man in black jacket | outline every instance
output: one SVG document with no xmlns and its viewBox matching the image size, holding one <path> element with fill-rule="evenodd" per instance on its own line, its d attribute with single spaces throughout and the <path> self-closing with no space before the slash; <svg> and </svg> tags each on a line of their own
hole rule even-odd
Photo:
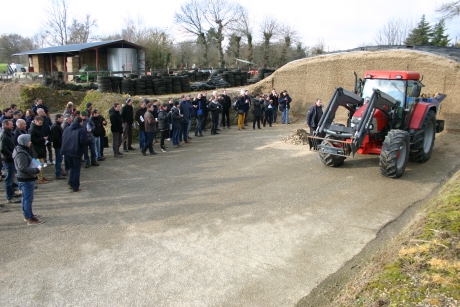
<svg viewBox="0 0 460 307">
<path fill-rule="evenodd" d="M 145 113 L 147 110 L 146 106 L 149 101 L 148 99 L 144 99 L 140 104 L 139 109 L 136 111 L 135 115 L 135 119 L 138 125 L 139 135 L 139 149 L 143 149 L 145 144 L 146 138 L 145 125 L 145 121 L 144 117 Z"/>
<path fill-rule="evenodd" d="M 18 119 L 16 122 L 16 128 L 13 133 L 15 147 L 16 146 L 18 145 L 18 137 L 23 134 L 27 134 L 27 124 L 25 120 L 23 119 Z"/>
<path fill-rule="evenodd" d="M 123 107 L 121 111 L 121 115 L 123 130 L 123 140 L 122 138 L 124 152 L 128 152 L 128 150 L 135 150 L 132 146 L 132 137 L 133 129 L 132 131 L 134 119 L 133 102 L 131 98 L 126 99 L 126 103 Z"/>
<path fill-rule="evenodd" d="M 115 102 L 113 106 L 109 111 L 111 126 L 111 130 L 113 138 L 113 147 L 114 157 L 121 158 L 123 154 L 119 151 L 122 140 L 123 128 L 122 119 L 120 113 L 121 105 L 117 102 Z"/>
<path fill-rule="evenodd" d="M 222 124 L 223 128 L 225 128 L 227 123 L 227 126 L 230 130 L 230 120 L 229 111 L 231 107 L 231 100 L 229 96 L 227 94 L 227 90 L 224 90 L 222 95 L 223 101 L 222 108 Z"/>
<path fill-rule="evenodd" d="M 13 122 L 9 119 L 5 119 L 2 123 L 3 130 L 0 134 L 0 150 L 5 171 L 5 183 L 4 183 L 7 201 L 9 203 L 19 203 L 21 200 L 15 200 L 14 187 L 13 185 L 14 183 L 15 170 L 13 156 L 14 147 L 13 132 Z"/>
<path fill-rule="evenodd" d="M 52 124 L 51 119 L 47 116 L 45 112 L 42 108 L 38 108 L 37 110 L 37 114 L 43 118 L 43 123 L 42 127 L 44 135 L 48 138 L 48 142 L 45 144 L 45 148 L 48 153 L 49 162 L 50 164 L 54 164 L 53 160 L 52 149 L 52 145 L 51 130 Z M 46 155 L 45 156 L 44 165 L 42 166 L 46 167 L 48 166 L 47 162 Z"/>
<path fill-rule="evenodd" d="M 67 160 L 70 167 L 70 172 L 68 182 L 69 188 L 71 188 L 73 192 L 78 192 L 83 191 L 83 188 L 80 188 L 80 179 L 81 161 L 83 154 L 84 147 L 88 144 L 87 134 L 86 129 L 82 128 L 83 119 L 80 117 L 76 117 L 70 127 L 65 130 L 62 137 L 62 143 L 61 152 Z"/>
<path fill-rule="evenodd" d="M 44 167 L 44 163 L 46 155 L 45 143 L 47 142 L 48 138 L 44 134 L 42 126 L 43 124 L 43 118 L 40 116 L 36 116 L 31 124 L 29 131 L 31 137 L 32 147 L 34 151 L 35 156 L 42 164 Z M 43 176 L 43 167 L 42 167 L 37 175 L 38 179 L 37 183 L 44 184 L 48 183 L 49 179 Z"/>
<path fill-rule="evenodd" d="M 52 142 L 55 153 L 55 171 L 56 179 L 61 180 L 67 179 L 63 176 L 61 164 L 62 164 L 62 153 L 61 155 L 62 138 L 63 130 L 62 125 L 64 118 L 62 114 L 56 114 L 55 117 L 55 122 L 51 128 Z"/>
</svg>

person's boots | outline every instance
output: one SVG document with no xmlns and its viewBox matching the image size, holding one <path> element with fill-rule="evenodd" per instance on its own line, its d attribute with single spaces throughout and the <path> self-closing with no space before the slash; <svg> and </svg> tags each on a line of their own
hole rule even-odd
<svg viewBox="0 0 460 307">
<path fill-rule="evenodd" d="M 91 160 L 91 165 L 94 166 L 99 166 L 100 164 L 96 162 L 98 161 L 94 160 L 92 162 Z"/>
</svg>

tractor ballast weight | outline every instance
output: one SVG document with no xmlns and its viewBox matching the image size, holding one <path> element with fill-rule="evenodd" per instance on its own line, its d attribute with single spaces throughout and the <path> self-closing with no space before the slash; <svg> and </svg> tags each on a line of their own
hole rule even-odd
<svg viewBox="0 0 460 307">
<path fill-rule="evenodd" d="M 439 107 L 440 100 L 421 101 L 418 97 L 422 86 L 419 73 L 408 71 L 366 71 L 365 79 L 358 82 L 355 73 L 355 92 L 350 91 L 337 87 L 318 124 L 317 128 L 309 138 L 310 150 L 317 151 L 322 162 L 326 165 L 334 167 L 342 165 L 346 157 L 353 156 L 357 153 L 364 154 L 380 154 L 380 169 L 382 174 L 387 177 L 398 178 L 403 175 L 409 157 L 415 162 L 426 162 L 431 155 L 435 137 L 435 133 L 443 131 L 444 121 L 436 120 L 436 114 Z M 344 107 L 348 112 L 347 125 L 335 123 L 334 120 L 339 107 Z M 366 93 L 366 101 L 358 94 Z"/>
</svg>

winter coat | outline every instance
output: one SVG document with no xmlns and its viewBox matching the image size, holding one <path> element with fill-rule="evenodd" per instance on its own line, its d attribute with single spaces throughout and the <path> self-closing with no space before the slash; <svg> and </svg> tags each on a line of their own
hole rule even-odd
<svg viewBox="0 0 460 307">
<path fill-rule="evenodd" d="M 62 138 L 62 142 L 61 153 L 66 156 L 77 158 L 82 158 L 84 146 L 88 144 L 88 141 L 86 129 L 78 123 L 74 122 L 64 131 Z"/>
<path fill-rule="evenodd" d="M 179 109 L 176 107 L 175 106 L 172 110 L 171 117 L 172 124 L 172 128 L 173 130 L 177 130 L 181 129 L 181 126 L 182 116 L 180 116 Z"/>
<path fill-rule="evenodd" d="M 31 137 L 32 147 L 36 155 L 36 158 L 42 159 L 46 158 L 46 153 L 45 144 L 46 140 L 44 138 L 45 136 L 43 131 L 42 126 L 37 126 L 33 121 L 29 130 L 29 133 Z"/>
<path fill-rule="evenodd" d="M 237 101 L 237 108 L 238 110 L 242 110 L 245 111 L 247 103 L 245 101 L 245 96 L 240 96 Z"/>
<path fill-rule="evenodd" d="M 123 128 L 121 115 L 119 111 L 117 111 L 112 107 L 109 111 L 110 116 L 111 128 L 112 133 L 123 133 Z"/>
<path fill-rule="evenodd" d="M 83 124 L 82 126 L 85 130 L 87 133 L 87 137 L 90 141 L 95 139 L 93 132 L 95 128 L 94 122 L 89 118 L 87 118 L 83 120 Z M 87 131 L 90 130 L 91 130 L 91 132 Z"/>
<path fill-rule="evenodd" d="M 231 107 L 231 100 L 229 96 L 227 95 L 222 95 L 223 99 L 223 103 L 221 103 L 222 105 L 223 110 L 229 110 Z"/>
<path fill-rule="evenodd" d="M 39 105 L 35 105 L 32 107 L 32 111 L 36 114 L 39 114 L 37 113 L 37 109 L 39 109 L 40 108 L 44 110 L 45 114 L 48 114 L 49 112 L 48 108 L 43 104 Z"/>
<path fill-rule="evenodd" d="M 155 132 L 156 130 L 157 122 L 152 111 L 147 110 L 147 111 L 145 114 L 145 131 L 148 132 Z"/>
<path fill-rule="evenodd" d="M 34 181 L 38 178 L 36 176 L 40 171 L 38 168 L 30 167 L 32 160 L 31 151 L 29 147 L 21 145 L 15 147 L 13 153 L 13 157 L 16 170 L 17 174 L 16 175 L 18 182 L 27 182 Z"/>
<path fill-rule="evenodd" d="M 147 110 L 147 108 L 140 108 L 136 111 L 135 118 L 135 119 L 139 127 L 139 130 L 145 130 L 145 120 L 144 116 Z M 144 122 L 140 119 L 142 115 L 143 119 L 144 117 Z"/>
<path fill-rule="evenodd" d="M 262 116 L 262 108 L 264 100 L 263 99 L 259 100 L 260 99 L 254 99 L 253 106 L 253 112 L 254 116 Z"/>
<path fill-rule="evenodd" d="M 181 114 L 183 115 L 182 122 L 183 123 L 187 123 L 189 122 L 190 114 L 188 105 L 186 100 L 182 100 L 179 105 L 180 113 Z"/>
<path fill-rule="evenodd" d="M 64 130 L 63 129 L 60 123 L 56 122 L 55 122 L 52 127 L 52 140 L 53 148 L 57 149 L 61 148 L 62 144 L 62 135 Z"/>
<path fill-rule="evenodd" d="M 278 101 L 279 97 L 279 95 L 273 96 L 275 95 L 271 94 L 269 95 L 269 99 L 273 101 L 272 103 L 272 107 L 273 105 L 274 107 L 279 105 Z"/>
<path fill-rule="evenodd" d="M 218 103 L 220 102 L 215 101 L 211 101 L 208 107 L 212 114 L 217 114 L 221 113 L 222 109 L 222 106 Z"/>
<path fill-rule="evenodd" d="M 287 96 L 283 96 L 278 99 L 279 105 L 279 110 L 282 111 L 286 108 L 289 110 L 290 108 L 290 103 L 292 100 L 289 95 L 285 95 Z"/>
<path fill-rule="evenodd" d="M 64 118 L 65 117 L 69 117 L 72 116 L 75 112 L 75 108 L 70 108 L 72 109 L 66 108 L 63 113 Z"/>
<path fill-rule="evenodd" d="M 49 136 L 51 136 L 51 130 L 52 124 L 51 119 L 47 116 L 43 116 L 43 122 L 42 127 L 44 134 L 44 136 L 48 136 L 50 138 L 47 139 L 50 141 L 52 141 L 52 138 L 50 137 Z"/>
<path fill-rule="evenodd" d="M 134 124 L 133 123 L 134 112 L 133 107 L 128 105 L 129 104 L 126 104 L 122 107 L 121 114 L 122 123 L 127 123 L 130 125 Z"/>
<path fill-rule="evenodd" d="M 13 159 L 13 153 L 15 145 L 14 144 L 14 140 L 12 131 L 9 129 L 4 128 L 0 134 L 0 149 L 2 160 L 3 162 L 7 162 L 11 163 L 14 162 Z"/>
<path fill-rule="evenodd" d="M 94 136 L 95 137 L 99 137 L 103 136 L 103 131 L 102 118 L 100 114 L 99 116 L 95 117 L 91 117 L 91 120 L 94 126 L 94 130 L 93 128 L 92 133 Z"/>
<path fill-rule="evenodd" d="M 16 128 L 13 133 L 13 138 L 15 146 L 19 145 L 18 144 L 18 137 L 23 134 L 27 134 L 27 131 L 26 130 L 22 131 L 17 128 Z"/>
<path fill-rule="evenodd" d="M 160 110 L 159 114 L 158 115 L 158 129 L 162 131 L 165 130 L 169 130 L 169 126 L 171 115 L 171 113 L 170 113 L 165 110 Z"/>
<path fill-rule="evenodd" d="M 315 103 L 313 106 L 311 106 L 307 114 L 306 119 L 307 125 L 311 127 L 311 128 L 315 128 L 317 127 L 315 121 L 317 108 L 316 110 L 316 106 L 317 107 Z M 322 106 L 321 107 L 322 109 Z"/>
</svg>

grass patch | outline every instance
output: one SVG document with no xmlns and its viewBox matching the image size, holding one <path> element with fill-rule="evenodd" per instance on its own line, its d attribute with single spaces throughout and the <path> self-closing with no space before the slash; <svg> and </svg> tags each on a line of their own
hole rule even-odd
<svg viewBox="0 0 460 307">
<path fill-rule="evenodd" d="M 415 221 L 396 239 L 389 245 L 387 249 L 374 257 L 369 265 L 363 269 L 361 273 L 346 286 L 331 306 L 460 306 L 460 172 L 457 172 L 428 204 Z"/>
<path fill-rule="evenodd" d="M 5 63 L 0 63 L 0 73 L 3 73 L 5 71 L 6 73 L 7 69 L 7 65 L 9 64 Z"/>
</svg>

